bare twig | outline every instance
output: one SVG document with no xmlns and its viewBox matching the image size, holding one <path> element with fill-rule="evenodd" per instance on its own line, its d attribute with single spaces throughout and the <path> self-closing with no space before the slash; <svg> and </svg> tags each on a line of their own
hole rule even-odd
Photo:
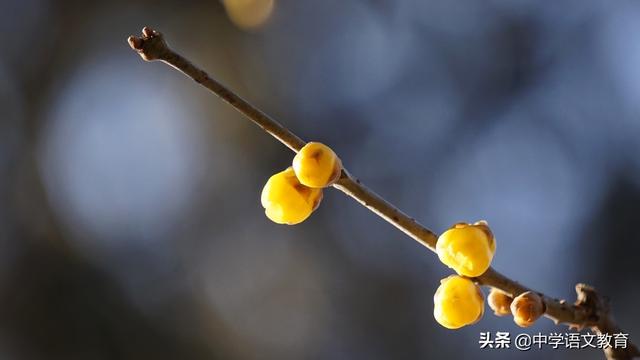
<svg viewBox="0 0 640 360">
<path fill-rule="evenodd" d="M 175 68 L 217 95 L 290 149 L 297 152 L 305 145 L 304 141 L 278 122 L 264 113 L 211 77 L 204 71 L 194 65 L 188 60 L 168 47 L 161 33 L 146 27 L 142 31 L 142 37 L 129 36 L 128 43 L 146 61 L 159 60 Z M 577 329 L 589 328 L 599 334 L 614 334 L 622 332 L 611 317 L 608 301 L 597 293 L 594 288 L 583 284 L 576 285 L 577 301 L 573 304 L 569 304 L 562 300 L 555 299 L 538 292 L 545 304 L 545 315 L 557 324 L 564 324 Z M 340 178 L 333 187 L 343 192 L 430 250 L 435 252 L 437 237 L 434 233 L 369 189 L 344 168 Z M 505 276 L 490 267 L 485 273 L 474 279 L 479 284 L 496 288 L 514 297 L 522 293 L 532 290 Z M 626 349 L 612 347 L 605 349 L 606 359 L 630 359 L 640 356 L 638 348 L 629 341 Z"/>
</svg>

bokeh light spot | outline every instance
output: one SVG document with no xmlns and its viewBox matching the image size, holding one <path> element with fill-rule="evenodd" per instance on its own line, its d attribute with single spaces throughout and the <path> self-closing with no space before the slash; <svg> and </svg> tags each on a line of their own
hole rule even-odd
<svg viewBox="0 0 640 360">
<path fill-rule="evenodd" d="M 223 0 L 223 4 L 230 20 L 238 27 L 242 29 L 253 29 L 258 28 L 265 24 L 272 14 L 274 9 L 274 0 Z"/>
<path fill-rule="evenodd" d="M 40 158 L 42 172 L 48 195 L 56 212 L 73 232 L 88 233 L 93 236 L 80 236 L 83 246 L 112 246 L 115 239 L 144 243 L 161 238 L 178 222 L 194 195 L 203 155 L 197 151 L 203 141 L 195 122 L 186 120 L 190 117 L 189 112 L 180 99 L 173 96 L 165 79 L 149 77 L 157 81 L 130 81 L 138 75 L 118 58 L 108 58 L 86 64 L 64 84 L 57 93 L 45 128 L 41 135 Z"/>
</svg>

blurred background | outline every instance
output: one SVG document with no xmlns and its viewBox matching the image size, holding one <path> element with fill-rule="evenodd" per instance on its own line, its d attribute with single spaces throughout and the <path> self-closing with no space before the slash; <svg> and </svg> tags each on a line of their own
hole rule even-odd
<svg viewBox="0 0 640 360">
<path fill-rule="evenodd" d="M 147 1 L 0 0 L 0 359 L 368 359 L 601 359 L 600 350 L 479 350 L 479 332 L 543 333 L 568 331 L 544 319 L 528 330 L 518 329 L 509 318 L 497 318 L 488 311 L 478 324 L 454 332 L 440 327 L 432 317 L 433 295 L 441 279 L 451 273 L 428 251 L 341 193 L 326 190 L 323 204 L 306 223 L 293 227 L 275 225 L 265 217 L 258 197 L 268 176 L 290 165 L 292 153 L 196 84 L 164 65 L 145 63 L 129 49 L 125 39 L 147 24 L 163 32 L 173 47 L 304 138 L 329 143 L 362 181 L 437 233 L 460 221 L 488 220 L 499 242 L 494 267 L 531 287 L 573 302 L 575 282 L 587 282 L 611 297 L 620 326 L 640 342 L 638 271 L 640 201 L 640 4 L 632 1 L 579 0 L 540 1 L 302 0 Z"/>
</svg>

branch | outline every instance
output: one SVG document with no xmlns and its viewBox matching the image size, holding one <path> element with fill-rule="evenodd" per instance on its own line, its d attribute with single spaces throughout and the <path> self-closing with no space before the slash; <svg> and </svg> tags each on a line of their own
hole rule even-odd
<svg viewBox="0 0 640 360">
<path fill-rule="evenodd" d="M 142 37 L 129 36 L 128 44 L 146 61 L 160 60 L 176 69 L 211 91 L 228 103 L 264 130 L 296 153 L 305 145 L 304 141 L 281 124 L 237 95 L 179 54 L 169 48 L 161 33 L 146 27 L 142 31 Z M 545 315 L 557 324 L 564 324 L 579 330 L 588 328 L 599 334 L 613 334 L 622 332 L 611 317 L 608 301 L 597 293 L 594 288 L 583 284 L 576 285 L 577 301 L 571 305 L 562 300 L 555 299 L 538 292 L 546 306 Z M 438 236 L 364 185 L 344 168 L 340 178 L 333 186 L 358 202 L 430 250 L 434 252 Z M 532 290 L 505 276 L 490 267 L 485 273 L 474 279 L 479 284 L 499 289 L 513 297 Z M 629 341 L 626 349 L 618 348 L 605 349 L 606 359 L 630 359 L 640 356 L 638 348 Z"/>
</svg>

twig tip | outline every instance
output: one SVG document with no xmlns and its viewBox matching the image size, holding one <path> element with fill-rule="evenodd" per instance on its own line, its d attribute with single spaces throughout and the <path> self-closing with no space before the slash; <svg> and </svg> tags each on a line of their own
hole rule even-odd
<svg viewBox="0 0 640 360">
<path fill-rule="evenodd" d="M 142 33 L 141 37 L 130 35 L 127 40 L 130 47 L 135 51 L 146 61 L 162 60 L 168 51 L 168 47 L 161 33 L 149 27 L 144 27 L 141 32 Z"/>
</svg>

